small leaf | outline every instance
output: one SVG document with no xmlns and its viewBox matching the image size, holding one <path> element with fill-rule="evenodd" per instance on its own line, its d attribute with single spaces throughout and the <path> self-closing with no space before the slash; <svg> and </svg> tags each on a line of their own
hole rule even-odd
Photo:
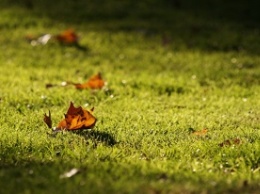
<svg viewBox="0 0 260 194">
<path fill-rule="evenodd" d="M 207 134 L 208 129 L 203 129 L 199 131 L 195 131 L 191 134 L 193 135 L 198 136 L 203 136 Z"/>
<path fill-rule="evenodd" d="M 101 73 L 99 73 L 91 77 L 90 78 L 88 81 L 82 84 L 78 83 L 76 83 L 69 81 L 64 81 L 60 84 L 52 84 L 50 83 L 46 84 L 46 88 L 57 87 L 65 87 L 70 85 L 74 85 L 76 88 L 77 89 L 102 89 L 105 84 L 105 82 L 102 78 Z"/>
<path fill-rule="evenodd" d="M 91 77 L 86 83 L 82 84 L 74 84 L 77 89 L 99 89 L 103 88 L 104 84 L 105 86 L 105 82 L 102 78 L 101 73 L 98 73 L 98 74 Z"/>
<path fill-rule="evenodd" d="M 61 43 L 66 44 L 74 44 L 78 43 L 79 38 L 77 34 L 73 31 L 75 30 L 69 29 L 55 36 L 56 40 Z"/>
</svg>

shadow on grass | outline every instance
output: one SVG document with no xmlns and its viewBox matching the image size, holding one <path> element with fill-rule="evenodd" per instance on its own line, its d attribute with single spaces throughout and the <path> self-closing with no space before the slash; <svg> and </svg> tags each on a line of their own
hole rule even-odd
<svg viewBox="0 0 260 194">
<path fill-rule="evenodd" d="M 201 0 L 195 1 L 173 0 L 164 0 L 160 1 L 154 0 L 147 0 L 138 2 L 134 2 L 129 0 L 120 1 L 110 0 L 101 0 L 95 1 L 85 0 L 77 0 L 73 1 L 67 0 L 58 0 L 54 3 L 50 0 L 3 0 L 0 6 L 7 7 L 17 6 L 26 9 L 33 17 L 40 18 L 46 17 L 59 24 L 64 24 L 70 26 L 78 25 L 87 29 L 116 32 L 117 31 L 123 31 L 127 33 L 135 32 L 142 33 L 146 39 L 152 36 L 161 36 L 161 45 L 176 49 L 197 49 L 205 51 L 219 51 L 223 52 L 230 51 L 245 51 L 251 54 L 256 54 L 260 52 L 259 40 L 260 22 L 259 24 L 260 16 L 257 4 L 257 0 L 247 1 L 239 0 L 235 2 L 220 0 Z"/>
<path fill-rule="evenodd" d="M 228 176 L 220 180 L 215 177 L 211 180 L 215 184 L 207 184 L 209 180 L 204 176 L 206 175 L 197 173 L 196 177 L 186 175 L 190 174 L 189 170 L 183 170 L 182 168 L 173 174 L 171 171 L 165 172 L 158 167 L 154 167 L 149 170 L 140 163 L 130 164 L 124 161 L 107 163 L 105 162 L 94 162 L 90 165 L 86 164 L 80 165 L 74 160 L 73 162 L 62 163 L 58 162 L 48 162 L 28 161 L 24 164 L 9 164 L 4 166 L 1 170 L 0 183 L 1 181 L 0 193 L 24 193 L 103 193 L 105 187 L 108 194 L 109 193 L 133 193 L 177 193 L 200 193 L 204 192 L 209 193 L 225 193 L 229 194 L 238 193 L 258 193 L 259 185 L 256 180 L 251 182 L 244 180 L 234 180 L 233 177 L 231 184 Z M 74 174 L 65 178 L 60 178 L 65 174 L 72 171 L 76 166 L 80 166 L 80 169 L 79 173 Z M 151 184 L 152 183 L 164 183 L 163 188 L 161 185 Z M 101 184 L 96 184 L 98 180 Z M 117 184 L 114 184 L 116 180 Z"/>
<path fill-rule="evenodd" d="M 114 146 L 114 145 L 119 142 L 116 141 L 114 136 L 106 132 L 101 132 L 101 131 L 85 129 L 86 130 L 82 130 L 68 131 L 70 134 L 70 132 L 72 133 L 83 137 L 87 140 L 92 140 L 92 141 L 94 144 L 95 147 L 98 143 L 103 143 L 108 146 Z M 63 132 L 62 130 L 55 130 L 57 131 L 53 131 L 53 133 L 47 134 L 51 137 L 56 137 L 56 135 Z"/>
<path fill-rule="evenodd" d="M 90 48 L 88 46 L 82 45 L 78 43 L 70 45 L 65 45 L 66 46 L 68 46 L 75 49 L 79 51 L 85 52 L 86 54 L 90 52 Z M 62 45 L 60 46 L 64 46 L 64 45 L 60 44 Z"/>
<path fill-rule="evenodd" d="M 74 133 L 83 137 L 87 140 L 91 139 L 93 141 L 94 145 L 97 145 L 99 141 L 100 142 L 101 142 L 108 146 L 113 146 L 117 143 L 114 137 L 110 134 L 106 132 L 102 132 L 94 130 L 88 131 L 89 130 L 85 130 L 81 131 L 75 132 Z"/>
</svg>

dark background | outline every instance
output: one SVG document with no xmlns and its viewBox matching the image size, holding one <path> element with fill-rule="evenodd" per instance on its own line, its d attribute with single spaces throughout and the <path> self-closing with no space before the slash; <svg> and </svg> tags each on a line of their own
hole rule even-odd
<svg viewBox="0 0 260 194">
<path fill-rule="evenodd" d="M 51 19 L 54 23 L 61 23 L 70 26 L 80 26 L 81 28 L 110 31 L 141 32 L 147 37 L 160 35 L 164 44 L 169 44 L 171 48 L 178 49 L 184 48 L 193 49 L 198 49 L 209 52 L 214 51 L 223 51 L 246 52 L 249 54 L 259 54 L 260 48 L 260 19 L 259 2 L 256 0 L 232 0 L 228 1 L 220 0 L 145 0 L 141 1 L 119 0 L 96 0 L 94 1 L 86 0 L 7 0 L 2 0 L 0 4 L 1 9 L 6 9 L 10 7 L 16 7 L 21 8 L 30 13 L 32 18 L 41 18 L 45 17 Z M 37 24 L 28 21 L 28 26 Z"/>
</svg>

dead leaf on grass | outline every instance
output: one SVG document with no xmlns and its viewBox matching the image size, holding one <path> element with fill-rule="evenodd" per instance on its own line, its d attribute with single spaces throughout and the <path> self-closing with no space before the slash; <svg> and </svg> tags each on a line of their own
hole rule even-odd
<svg viewBox="0 0 260 194">
<path fill-rule="evenodd" d="M 83 129 L 90 129 L 94 127 L 96 122 L 96 118 L 92 115 L 94 108 L 93 108 L 90 110 L 89 111 L 82 108 L 81 106 L 76 108 L 71 101 L 70 106 L 66 114 L 65 113 L 65 118 L 59 122 L 58 126 L 54 129 L 54 131 L 58 131 L 65 130 L 71 131 Z M 45 113 L 44 117 L 44 121 L 50 129 L 51 128 L 52 128 L 51 114 L 49 110 L 49 115 L 48 117 Z"/>
<path fill-rule="evenodd" d="M 99 73 L 95 75 L 91 77 L 90 77 L 88 81 L 82 84 L 74 84 L 77 89 L 102 89 L 105 84 L 105 82 L 102 78 L 101 73 Z"/>
<path fill-rule="evenodd" d="M 204 128 L 206 129 L 204 129 L 197 131 L 192 132 L 192 135 L 197 136 L 205 136 L 207 134 L 208 130 L 209 129 Z"/>
<path fill-rule="evenodd" d="M 46 88 L 57 87 L 57 86 L 62 87 L 68 86 L 70 85 L 74 85 L 76 89 L 81 89 L 79 90 L 86 89 L 94 89 L 92 90 L 102 89 L 105 85 L 106 82 L 102 79 L 101 73 L 97 73 L 99 74 L 94 75 L 87 80 L 88 81 L 82 84 L 80 83 L 76 83 L 69 81 L 65 81 L 60 84 L 52 84 L 50 83 L 46 84 Z"/>
<path fill-rule="evenodd" d="M 73 29 L 68 29 L 64 31 L 59 34 L 54 36 L 55 39 L 59 42 L 65 44 L 74 44 L 78 43 L 79 39 L 78 35 L 77 35 Z"/>
<path fill-rule="evenodd" d="M 26 34 L 25 39 L 33 46 L 41 45 L 45 45 L 51 40 L 55 41 L 61 44 L 62 45 L 73 46 L 78 49 L 83 51 L 87 51 L 88 49 L 87 47 L 79 44 L 79 37 L 76 32 L 72 29 L 68 29 L 58 34 L 54 35 L 47 33 L 49 34 L 44 34 L 39 36 L 27 35 Z"/>
</svg>

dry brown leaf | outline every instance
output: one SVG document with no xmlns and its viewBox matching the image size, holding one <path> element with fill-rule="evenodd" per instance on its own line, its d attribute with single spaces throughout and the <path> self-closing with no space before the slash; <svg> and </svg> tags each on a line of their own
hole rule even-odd
<svg viewBox="0 0 260 194">
<path fill-rule="evenodd" d="M 69 29 L 55 36 L 56 40 L 61 43 L 66 44 L 73 44 L 78 43 L 79 38 L 77 34 L 73 31 L 75 30 Z"/>
<path fill-rule="evenodd" d="M 105 84 L 105 82 L 102 78 L 101 73 L 99 73 L 95 75 L 90 78 L 86 83 L 80 84 L 74 84 L 77 89 L 102 89 Z"/>
<path fill-rule="evenodd" d="M 198 136 L 203 136 L 207 134 L 208 129 L 203 129 L 199 131 L 195 131 L 191 134 L 193 135 Z"/>
<path fill-rule="evenodd" d="M 90 77 L 88 81 L 82 84 L 78 83 L 76 83 L 69 81 L 64 81 L 60 84 L 52 84 L 50 83 L 46 84 L 46 88 L 57 87 L 65 87 L 70 85 L 74 85 L 76 89 L 102 89 L 104 87 L 105 83 L 105 82 L 102 78 L 101 73 L 99 73 Z"/>
<path fill-rule="evenodd" d="M 71 101 L 70 106 L 66 114 L 65 115 L 65 119 L 61 120 L 55 130 L 75 130 L 86 129 L 90 129 L 94 127 L 96 122 L 96 118 L 92 115 L 92 113 L 94 109 L 92 109 L 89 111 L 82 108 L 81 106 L 76 108 Z M 45 113 L 44 118 L 44 122 L 49 126 L 47 127 L 51 128 L 51 114 L 49 110 L 49 115 L 48 117 Z"/>
</svg>

